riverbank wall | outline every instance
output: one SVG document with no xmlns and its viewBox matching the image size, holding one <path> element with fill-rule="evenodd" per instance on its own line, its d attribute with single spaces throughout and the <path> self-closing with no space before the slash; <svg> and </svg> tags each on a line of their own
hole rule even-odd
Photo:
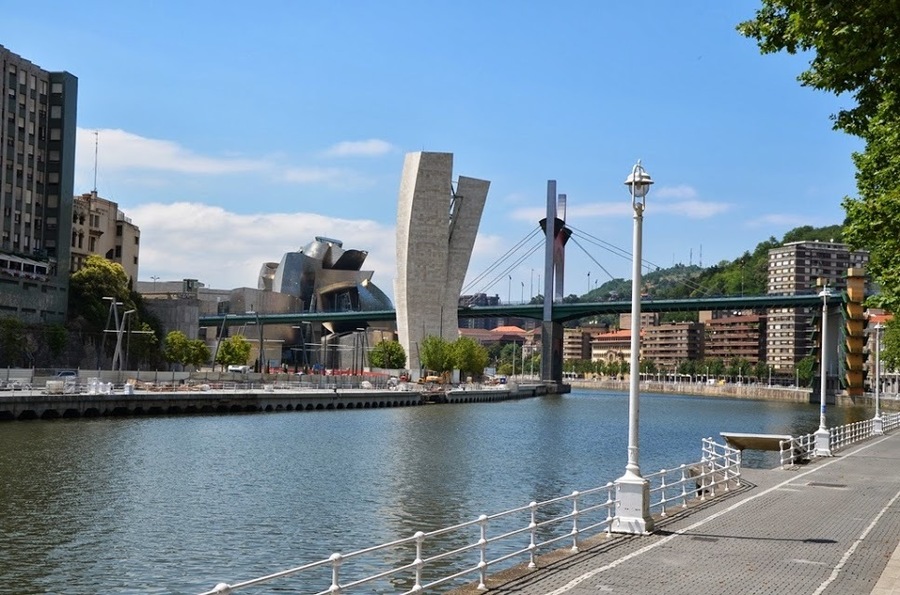
<svg viewBox="0 0 900 595">
<path fill-rule="evenodd" d="M 777 401 L 796 403 L 818 403 L 818 394 L 810 389 L 749 384 L 734 384 L 730 383 L 716 384 L 677 382 L 641 381 L 640 386 L 641 391 L 665 394 L 675 394 L 691 396 L 718 397 L 741 399 Z M 569 380 L 571 387 L 592 390 L 607 390 L 629 392 L 629 382 L 624 380 L 601 379 L 597 380 Z M 875 407 L 874 395 L 868 393 L 862 396 L 852 398 L 843 393 L 827 395 L 827 404 L 842 407 Z M 881 408 L 887 411 L 900 411 L 900 398 L 895 394 L 882 395 L 880 399 Z"/>
<path fill-rule="evenodd" d="M 46 419 L 93 418 L 107 416 L 252 413 L 290 411 L 311 411 L 418 406 L 431 404 L 482 403 L 534 397 L 569 391 L 567 387 L 541 383 L 483 387 L 477 385 L 466 385 L 449 389 L 434 388 L 422 389 L 414 384 L 398 390 L 353 388 L 349 389 L 313 389 L 291 386 L 266 385 L 257 389 L 236 385 L 227 386 L 161 387 L 157 390 L 134 390 L 128 384 L 116 390 L 109 386 L 101 386 L 99 390 L 63 392 L 32 389 L 0 391 L 0 421 Z"/>
</svg>

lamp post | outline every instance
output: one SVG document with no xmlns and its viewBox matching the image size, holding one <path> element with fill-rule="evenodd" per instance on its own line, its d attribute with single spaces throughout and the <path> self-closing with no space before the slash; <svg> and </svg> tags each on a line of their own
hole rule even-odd
<svg viewBox="0 0 900 595">
<path fill-rule="evenodd" d="M 874 388 L 875 404 L 875 415 L 873 421 L 873 433 L 877 435 L 883 434 L 883 422 L 880 409 L 880 376 L 881 372 L 880 355 L 881 347 L 880 342 L 882 331 L 885 325 L 878 323 L 874 326 L 875 332 L 875 384 Z"/>
<path fill-rule="evenodd" d="M 815 434 L 815 443 L 814 456 L 832 456 L 830 448 L 830 432 L 826 426 L 826 399 L 827 375 L 827 301 L 831 294 L 829 289 L 826 284 L 819 295 L 823 299 L 821 329 L 821 334 L 820 391 L 820 414 L 819 427 Z"/>
<path fill-rule="evenodd" d="M 512 277 L 513 276 L 509 275 L 508 286 L 508 298 L 507 303 L 511 305 L 511 285 Z"/>
<path fill-rule="evenodd" d="M 150 277 L 153 282 L 153 291 L 155 294 L 156 288 L 156 282 L 161 278 L 158 276 L 154 276 L 156 275 Z"/>
<path fill-rule="evenodd" d="M 625 181 L 630 191 L 634 215 L 633 220 L 632 282 L 629 391 L 628 457 L 624 475 L 616 481 L 617 500 L 615 517 L 612 524 L 612 530 L 621 533 L 646 533 L 653 529 L 653 521 L 649 511 L 649 482 L 641 477 L 639 463 L 639 359 L 641 316 L 641 274 L 642 222 L 646 196 L 653 181 L 638 161 Z"/>
</svg>

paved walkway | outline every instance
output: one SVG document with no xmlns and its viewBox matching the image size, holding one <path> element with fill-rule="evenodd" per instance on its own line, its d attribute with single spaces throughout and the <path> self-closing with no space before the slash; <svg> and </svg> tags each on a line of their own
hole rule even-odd
<svg viewBox="0 0 900 595">
<path fill-rule="evenodd" d="M 662 521 L 652 536 L 612 536 L 582 552 L 546 563 L 543 567 L 502 583 L 497 576 L 488 583 L 489 594 L 544 595 L 583 595 L 596 593 L 722 595 L 745 594 L 900 594 L 900 431 L 891 435 L 875 438 L 840 452 L 836 456 L 787 470 L 745 470 L 744 486 L 728 495 Z"/>
</svg>

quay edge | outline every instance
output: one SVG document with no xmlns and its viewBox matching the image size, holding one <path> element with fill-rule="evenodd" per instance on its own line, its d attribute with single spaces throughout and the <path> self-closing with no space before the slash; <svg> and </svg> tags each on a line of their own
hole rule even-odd
<svg viewBox="0 0 900 595">
<path fill-rule="evenodd" d="M 536 383 L 532 384 L 511 384 L 502 388 L 458 388 L 435 391 L 414 390 L 336 389 L 271 388 L 257 389 L 162 390 L 156 391 L 141 390 L 100 393 L 49 394 L 39 390 L 23 390 L 0 393 L 0 421 L 47 419 L 94 418 L 107 416 L 252 413 L 289 411 L 312 411 L 416 406 L 429 404 L 484 403 L 566 393 L 569 387 L 564 385 Z"/>
</svg>

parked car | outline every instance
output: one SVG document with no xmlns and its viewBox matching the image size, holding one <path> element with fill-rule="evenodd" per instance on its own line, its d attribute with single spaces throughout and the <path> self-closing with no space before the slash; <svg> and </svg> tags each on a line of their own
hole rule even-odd
<svg viewBox="0 0 900 595">
<path fill-rule="evenodd" d="M 251 367 L 247 365 L 228 365 L 228 372 L 235 373 L 248 373 Z"/>
</svg>

